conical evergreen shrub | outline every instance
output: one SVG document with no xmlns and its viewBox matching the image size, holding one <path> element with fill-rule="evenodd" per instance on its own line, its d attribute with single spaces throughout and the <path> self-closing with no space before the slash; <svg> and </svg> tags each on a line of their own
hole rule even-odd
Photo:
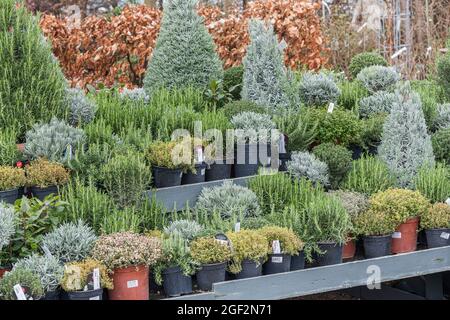
<svg viewBox="0 0 450 320">
<path fill-rule="evenodd" d="M 55 116 L 61 118 L 67 116 L 67 109 L 64 103 L 64 98 L 66 83 L 58 62 L 52 53 L 50 45 L 42 34 L 39 25 L 39 16 L 34 16 L 25 7 L 22 1 L 10 0 L 0 0 L 0 128 L 16 126 L 20 128 L 20 135 L 22 139 L 24 134 L 37 121 L 49 121 Z"/>
<path fill-rule="evenodd" d="M 419 95 L 411 90 L 409 83 L 400 86 L 396 93 L 396 100 L 392 107 L 391 112 L 384 125 L 381 145 L 378 150 L 379 156 L 388 166 L 393 175 L 397 180 L 397 184 L 403 188 L 414 188 L 414 178 L 422 167 L 427 166 L 433 166 L 435 161 L 432 146 L 431 139 L 428 133 Z"/>
<path fill-rule="evenodd" d="M 223 72 L 222 63 L 216 53 L 214 43 L 203 22 L 203 18 L 198 15 L 196 11 L 198 0 L 164 0 L 164 9 L 160 33 L 154 50 L 151 57 L 144 82 L 144 88 L 150 96 L 158 89 L 165 87 L 170 89 L 190 86 L 201 89 L 205 89 L 212 80 L 219 80 L 223 78 Z"/>
</svg>

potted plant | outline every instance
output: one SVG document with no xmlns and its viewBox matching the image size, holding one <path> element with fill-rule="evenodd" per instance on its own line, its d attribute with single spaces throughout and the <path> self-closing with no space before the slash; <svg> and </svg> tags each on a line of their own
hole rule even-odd
<svg viewBox="0 0 450 320">
<path fill-rule="evenodd" d="M 226 235 L 231 243 L 232 253 L 230 264 L 228 269 L 230 273 L 234 274 L 237 279 L 241 279 L 260 276 L 262 273 L 262 265 L 267 259 L 268 252 L 267 239 L 257 230 L 241 230 L 238 232 L 228 232 Z"/>
<path fill-rule="evenodd" d="M 0 299 L 3 300 L 19 300 L 19 299 L 14 289 L 15 285 L 20 285 L 23 293 L 22 300 L 39 300 L 44 294 L 42 285 L 38 276 L 29 270 L 20 268 L 16 268 L 15 270 L 5 273 L 3 277 L 0 281 Z"/>
<path fill-rule="evenodd" d="M 221 282 L 225 281 L 227 264 L 231 257 L 231 252 L 227 243 L 224 243 L 212 237 L 202 237 L 194 240 L 190 245 L 191 254 L 194 261 L 201 266 L 197 273 L 197 283 L 201 291 L 211 291 L 213 283 Z"/>
<path fill-rule="evenodd" d="M 205 161 L 207 165 L 206 172 L 205 181 L 212 181 L 229 179 L 231 177 L 232 165 L 234 162 L 234 153 L 228 154 L 226 148 L 226 144 L 222 140 L 221 144 L 217 143 L 214 141 L 207 144 L 204 149 L 205 153 Z"/>
<path fill-rule="evenodd" d="M 11 238 L 14 234 L 16 229 L 15 211 L 13 206 L 6 204 L 0 202 L 0 280 L 4 273 L 10 269 L 7 266 L 3 265 L 2 262 L 3 255 L 1 254 L 3 248 L 9 245 Z"/>
<path fill-rule="evenodd" d="M 110 300 L 149 300 L 149 266 L 154 265 L 161 255 L 161 241 L 157 238 L 152 238 L 134 233 L 130 232 L 120 232 L 102 236 L 95 242 L 91 255 L 93 259 L 100 261 L 104 264 L 112 275 L 114 289 L 108 291 Z"/>
<path fill-rule="evenodd" d="M 167 296 L 171 297 L 178 296 L 182 294 L 188 294 L 192 292 L 192 280 L 191 275 L 195 273 L 196 267 L 191 255 L 187 240 L 175 233 L 163 239 L 162 246 L 162 256 L 156 264 L 154 268 L 154 275 L 156 284 L 164 286 L 164 290 Z"/>
<path fill-rule="evenodd" d="M 206 171 L 207 165 L 204 161 L 204 146 L 205 142 L 200 139 L 196 138 L 188 137 L 183 137 L 182 143 L 186 151 L 191 150 L 192 151 L 191 164 L 193 166 L 183 173 L 182 180 L 181 184 L 184 185 L 205 182 L 206 176 Z"/>
<path fill-rule="evenodd" d="M 392 234 L 395 230 L 396 226 L 384 212 L 367 210 L 354 217 L 354 221 L 355 233 L 363 237 L 363 244 L 365 257 L 369 259 L 384 256 L 391 254 L 391 240 Z"/>
<path fill-rule="evenodd" d="M 419 226 L 419 217 L 429 209 L 430 205 L 429 201 L 417 191 L 413 191 L 404 189 L 389 189 L 385 191 L 377 193 L 370 198 L 370 209 L 375 212 L 380 212 L 385 213 L 392 222 L 397 226 L 395 231 L 392 236 L 392 253 L 401 253 L 415 251 L 417 246 L 417 233 Z"/>
<path fill-rule="evenodd" d="M 54 162 L 50 162 L 44 159 L 38 159 L 25 166 L 27 181 L 27 186 L 29 186 L 34 197 L 43 200 L 49 195 L 58 193 L 58 188 L 66 184 L 69 179 L 69 173 L 61 164 Z"/>
<path fill-rule="evenodd" d="M 6 166 L 0 166 L 0 202 L 4 202 L 12 204 L 19 198 L 19 189 L 25 186 L 26 181 L 25 174 L 24 170 L 17 168 Z"/>
<path fill-rule="evenodd" d="M 88 258 L 88 259 L 78 262 L 67 263 L 64 267 L 63 276 L 61 282 L 61 286 L 64 291 L 63 295 L 63 299 L 70 300 L 103 300 L 103 289 L 113 289 L 113 283 L 105 265 L 98 261 Z"/>
<path fill-rule="evenodd" d="M 286 228 L 274 226 L 267 226 L 259 230 L 260 232 L 266 239 L 268 245 L 269 257 L 268 261 L 263 266 L 263 274 L 272 274 L 290 271 L 291 261 L 291 256 L 298 256 L 300 251 L 303 249 L 303 244 L 301 241 L 293 231 Z"/>
<path fill-rule="evenodd" d="M 443 203 L 436 203 L 425 212 L 421 217 L 420 224 L 421 228 L 425 230 L 428 248 L 432 248 L 446 246 L 450 245 L 450 205 Z"/>
</svg>

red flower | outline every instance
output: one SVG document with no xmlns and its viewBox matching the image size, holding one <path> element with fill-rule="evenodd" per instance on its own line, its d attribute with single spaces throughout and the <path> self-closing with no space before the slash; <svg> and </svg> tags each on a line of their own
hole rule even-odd
<svg viewBox="0 0 450 320">
<path fill-rule="evenodd" d="M 23 162 L 22 161 L 18 161 L 16 164 L 16 165 L 18 168 L 22 168 L 23 166 Z"/>
</svg>

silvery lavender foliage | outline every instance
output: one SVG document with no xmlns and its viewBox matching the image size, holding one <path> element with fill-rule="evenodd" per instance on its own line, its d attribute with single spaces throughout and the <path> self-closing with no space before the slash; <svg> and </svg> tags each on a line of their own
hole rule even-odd
<svg viewBox="0 0 450 320">
<path fill-rule="evenodd" d="M 259 216 L 261 212 L 257 197 L 254 192 L 247 188 L 233 184 L 231 181 L 225 181 L 221 186 L 204 188 L 201 193 L 197 201 L 195 208 L 196 212 L 204 213 L 210 215 L 218 212 L 225 219 L 233 217 L 252 217 Z"/>
<path fill-rule="evenodd" d="M 125 7 L 127 5 L 140 5 L 144 4 L 144 0 L 119 0 L 117 4 L 119 8 L 120 6 L 121 8 Z"/>
<path fill-rule="evenodd" d="M 243 60 L 244 72 L 243 80 L 242 99 L 252 101 L 260 105 L 273 108 L 289 106 L 289 98 L 286 93 L 289 87 L 286 68 L 284 64 L 284 43 L 280 44 L 274 31 L 272 25 L 266 25 L 262 20 L 250 20 L 249 30 L 251 42 L 247 48 L 247 53 Z"/>
<path fill-rule="evenodd" d="M 437 130 L 442 129 L 446 129 L 450 128 L 450 104 L 442 104 L 437 107 L 437 113 L 433 124 L 435 129 Z"/>
<path fill-rule="evenodd" d="M 390 113 L 384 125 L 381 144 L 378 149 L 379 156 L 388 166 L 391 172 L 397 180 L 398 185 L 403 188 L 412 188 L 414 179 L 420 169 L 425 165 L 433 166 L 435 160 L 430 136 L 428 134 L 420 99 L 419 95 L 411 90 L 409 82 L 399 88 L 396 92 L 396 101 L 393 105 Z"/>
<path fill-rule="evenodd" d="M 145 91 L 143 88 L 136 88 L 132 89 L 124 88 L 120 95 L 122 99 L 129 99 L 133 101 L 144 101 L 142 102 L 147 103 L 150 101 L 150 97 Z"/>
<path fill-rule="evenodd" d="M 385 91 L 380 91 L 375 93 L 371 96 L 361 99 L 359 103 L 359 112 L 361 117 L 366 118 L 370 117 L 373 114 L 386 112 L 386 114 L 390 112 L 392 106 L 396 99 L 396 95 Z"/>
<path fill-rule="evenodd" d="M 252 112 L 242 112 L 232 117 L 231 122 L 235 129 L 240 129 L 235 131 L 238 141 L 243 141 L 241 140 L 246 139 L 251 143 L 256 143 L 259 139 L 270 143 L 271 131 L 272 129 L 276 129 L 276 125 L 271 119 L 269 115 L 256 113 Z"/>
<path fill-rule="evenodd" d="M 329 186 L 329 172 L 327 164 L 323 162 L 316 158 L 313 154 L 306 152 L 293 152 L 291 158 L 292 160 L 287 163 L 287 168 L 289 173 L 294 177 L 299 179 L 304 177 L 310 180 L 315 184 L 319 183 L 323 186 Z"/>
<path fill-rule="evenodd" d="M 372 66 L 363 69 L 358 75 L 357 78 L 369 92 L 373 94 L 373 93 L 381 91 L 388 91 L 394 87 L 396 83 L 400 80 L 400 76 L 393 67 L 376 66 Z"/>
<path fill-rule="evenodd" d="M 164 233 L 168 235 L 177 235 L 184 239 L 189 240 L 193 239 L 201 233 L 204 229 L 200 224 L 195 221 L 185 220 L 178 220 L 170 222 L 169 226 L 164 228 Z"/>
<path fill-rule="evenodd" d="M 43 237 L 41 246 L 47 248 L 49 252 L 61 262 L 64 263 L 75 261 L 80 261 L 86 259 L 89 255 L 96 239 L 97 239 L 92 229 L 82 221 L 80 220 L 76 223 L 66 223 L 61 225 L 57 228 Z"/>
<path fill-rule="evenodd" d="M 42 256 L 35 253 L 30 256 L 19 260 L 14 264 L 13 270 L 17 268 L 24 269 L 28 270 L 38 276 L 41 282 L 44 292 L 51 292 L 56 290 L 59 286 L 64 274 L 64 267 L 55 257 L 51 256 Z"/>
<path fill-rule="evenodd" d="M 78 88 L 66 88 L 66 97 L 70 110 L 69 121 L 70 125 L 74 126 L 78 126 L 82 124 L 86 124 L 90 123 L 94 119 L 97 108 L 95 103 L 88 99 L 82 90 Z"/>
<path fill-rule="evenodd" d="M 300 98 L 305 105 L 310 106 L 322 106 L 331 103 L 335 103 L 341 94 L 341 91 L 338 87 L 334 80 L 332 75 L 328 75 L 324 73 L 316 73 L 308 72 L 303 75 L 299 90 L 300 94 Z"/>
<path fill-rule="evenodd" d="M 0 202 L 0 252 L 3 247 L 8 245 L 12 236 L 15 231 L 15 210 L 13 206 Z"/>
<path fill-rule="evenodd" d="M 53 118 L 50 123 L 42 124 L 35 124 L 32 129 L 26 133 L 26 141 L 24 153 L 29 159 L 36 159 L 42 157 L 52 161 L 63 163 L 72 157 L 76 150 L 84 140 L 85 136 L 83 130 L 72 127 L 63 121 L 56 118 Z"/>
</svg>

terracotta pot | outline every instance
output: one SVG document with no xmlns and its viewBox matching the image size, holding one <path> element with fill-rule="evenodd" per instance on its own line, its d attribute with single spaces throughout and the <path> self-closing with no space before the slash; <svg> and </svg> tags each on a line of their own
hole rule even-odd
<svg viewBox="0 0 450 320">
<path fill-rule="evenodd" d="M 356 251 L 356 242 L 354 239 L 350 239 L 344 244 L 343 249 L 343 254 L 342 258 L 345 259 L 350 259 L 354 258 Z"/>
<path fill-rule="evenodd" d="M 114 289 L 108 291 L 110 301 L 111 300 L 149 300 L 149 268 L 145 266 L 134 266 L 126 268 L 118 269 L 114 270 L 112 277 L 113 281 Z"/>
<path fill-rule="evenodd" d="M 6 272 L 12 270 L 9 268 L 0 267 L 0 280 Z"/>
<path fill-rule="evenodd" d="M 419 218 L 417 217 L 408 220 L 404 223 L 399 226 L 396 231 L 392 236 L 392 240 L 391 249 L 393 254 L 412 252 L 416 250 L 417 246 L 417 232 L 419 224 Z"/>
</svg>

